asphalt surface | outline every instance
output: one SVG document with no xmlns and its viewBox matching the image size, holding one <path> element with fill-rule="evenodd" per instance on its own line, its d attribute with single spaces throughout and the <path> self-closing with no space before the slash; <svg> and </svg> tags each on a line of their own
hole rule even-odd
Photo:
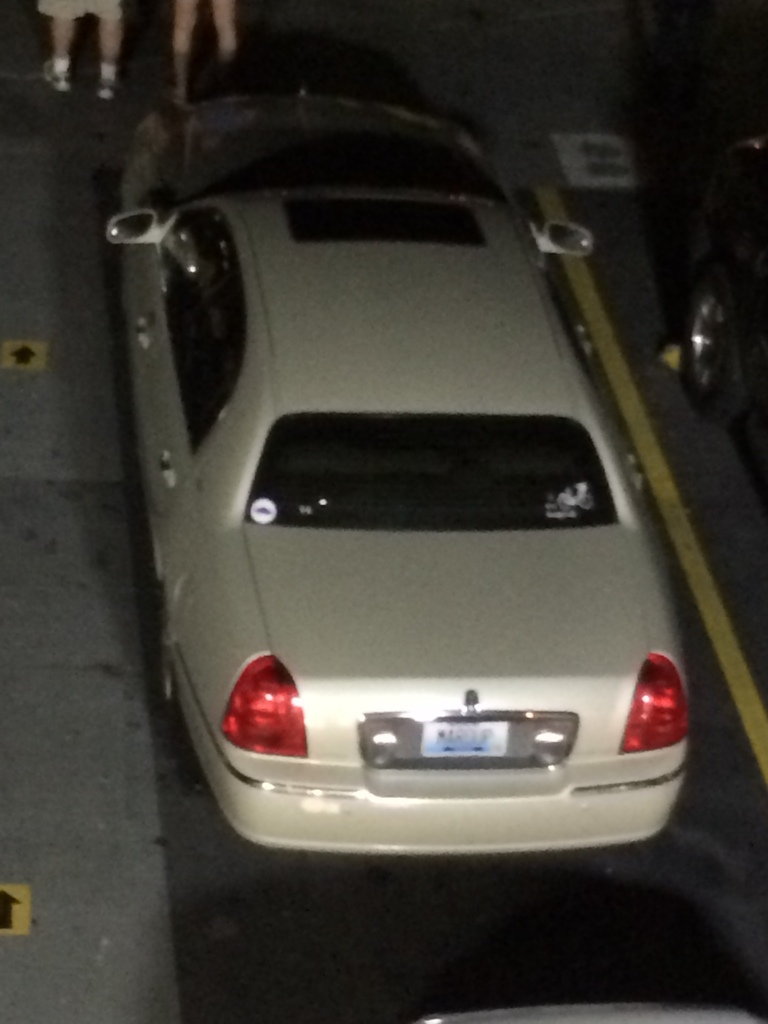
<svg viewBox="0 0 768 1024">
<path fill-rule="evenodd" d="M 0 893 L 17 884 L 31 886 L 31 934 L 0 928 L 0 1015 L 11 1024 L 238 1024 L 245 1021 L 405 1023 L 426 1012 L 508 1004 L 615 999 L 734 1003 L 768 1014 L 768 804 L 766 786 L 682 575 L 678 583 L 693 701 L 693 745 L 688 783 L 672 825 L 658 840 L 632 848 L 564 856 L 416 861 L 319 857 L 258 850 L 232 834 L 201 787 L 177 731 L 161 712 L 157 690 L 157 617 L 132 455 L 115 261 L 103 243 L 103 217 L 114 209 L 117 174 L 130 132 L 160 94 L 166 69 L 164 12 L 136 10 L 125 89 L 111 106 L 93 96 L 95 62 L 89 42 L 80 53 L 78 86 L 69 97 L 52 93 L 39 77 L 40 27 L 19 0 L 0 7 L 0 196 L 0 343 L 4 360 L 28 341 L 33 363 L 0 369 L 0 660 L 4 693 L 0 753 Z M 674 175 L 689 113 L 648 119 L 651 103 L 623 3 L 593 0 L 325 0 L 286 0 L 245 6 L 251 31 L 240 70 L 243 81 L 262 88 L 308 86 L 439 107 L 472 124 L 489 147 L 508 188 L 560 185 L 573 212 L 597 233 L 594 269 L 730 610 L 760 691 L 768 699 L 766 508 L 756 432 L 734 438 L 694 418 L 674 377 L 655 357 L 680 280 L 674 256 L 681 211 Z M 705 89 L 720 100 L 725 61 L 746 80 L 734 38 L 758 65 L 755 26 L 730 32 L 716 54 Z M 643 140 L 630 164 L 620 144 L 631 133 Z M 638 169 L 654 168 L 652 187 L 637 188 Z"/>
</svg>

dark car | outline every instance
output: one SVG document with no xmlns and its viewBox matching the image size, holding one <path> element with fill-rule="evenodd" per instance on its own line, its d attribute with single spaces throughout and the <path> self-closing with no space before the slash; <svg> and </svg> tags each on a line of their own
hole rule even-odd
<svg viewBox="0 0 768 1024">
<path fill-rule="evenodd" d="M 752 409 L 768 420 L 768 135 L 739 142 L 728 150 L 718 166 L 705 199 L 693 275 L 687 323 L 681 343 L 681 375 L 685 387 L 696 408 L 727 424 Z"/>
</svg>

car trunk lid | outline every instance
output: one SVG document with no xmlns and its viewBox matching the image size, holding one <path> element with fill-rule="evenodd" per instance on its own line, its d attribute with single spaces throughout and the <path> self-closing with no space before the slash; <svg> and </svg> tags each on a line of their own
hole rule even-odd
<svg viewBox="0 0 768 1024">
<path fill-rule="evenodd" d="M 651 642 L 633 569 L 636 553 L 633 533 L 619 526 L 512 533 L 387 533 L 247 526 L 246 541 L 266 617 L 271 649 L 290 670 L 302 694 L 312 760 L 361 766 L 361 746 L 370 768 L 376 767 L 375 751 L 365 745 L 376 730 L 390 733 L 395 719 L 422 723 L 443 717 L 455 722 L 469 715 L 513 722 L 512 730 L 525 734 L 525 712 L 549 714 L 538 723 L 550 731 L 563 724 L 561 713 L 576 717 L 582 756 L 617 752 L 637 673 Z M 395 737 L 406 759 L 435 767 L 468 767 L 457 760 L 422 760 L 422 737 L 406 729 L 407 738 Z M 536 767 L 524 758 L 513 766 Z M 390 765 L 411 770 L 416 764 Z"/>
</svg>

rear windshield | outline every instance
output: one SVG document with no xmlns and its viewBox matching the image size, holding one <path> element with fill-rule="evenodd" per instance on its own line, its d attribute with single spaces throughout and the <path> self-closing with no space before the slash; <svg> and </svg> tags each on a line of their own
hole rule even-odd
<svg viewBox="0 0 768 1024">
<path fill-rule="evenodd" d="M 228 175 L 220 172 L 209 188 L 226 193 L 268 189 L 332 188 L 372 188 L 385 191 L 398 190 L 428 191 L 448 195 L 464 195 L 504 202 L 501 191 L 468 156 L 458 149 L 406 137 L 358 132 L 340 134 L 309 140 L 277 151 L 243 166 L 243 155 L 248 151 L 244 142 L 234 150 L 233 166 Z"/>
<path fill-rule="evenodd" d="M 445 203 L 402 201 L 391 199 L 337 199 L 293 200 L 285 203 L 291 235 L 297 242 L 360 242 L 365 241 L 423 243 L 468 246 L 481 246 L 486 243 L 473 213 L 469 209 Z"/>
<path fill-rule="evenodd" d="M 617 521 L 603 467 L 585 428 L 568 418 L 437 415 L 298 414 L 278 419 L 268 437 L 247 505 L 246 521 L 263 526 L 399 531 L 470 531 L 556 529 L 604 525 Z"/>
</svg>

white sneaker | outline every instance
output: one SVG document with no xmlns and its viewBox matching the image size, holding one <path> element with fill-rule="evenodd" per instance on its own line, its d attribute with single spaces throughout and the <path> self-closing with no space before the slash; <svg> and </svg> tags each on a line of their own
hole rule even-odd
<svg viewBox="0 0 768 1024">
<path fill-rule="evenodd" d="M 99 84 L 97 91 L 97 96 L 104 100 L 111 100 L 114 98 L 116 89 L 116 80 L 101 78 Z"/>
<path fill-rule="evenodd" d="M 117 86 L 118 71 L 117 64 L 111 61 L 103 61 L 100 65 L 100 78 L 97 93 L 98 97 L 104 100 L 113 100 Z"/>
<path fill-rule="evenodd" d="M 51 85 L 54 90 L 61 92 L 68 92 L 71 88 L 70 75 L 68 70 L 64 71 L 60 71 L 55 68 L 53 59 L 44 63 L 43 74 L 44 79 Z"/>
</svg>

